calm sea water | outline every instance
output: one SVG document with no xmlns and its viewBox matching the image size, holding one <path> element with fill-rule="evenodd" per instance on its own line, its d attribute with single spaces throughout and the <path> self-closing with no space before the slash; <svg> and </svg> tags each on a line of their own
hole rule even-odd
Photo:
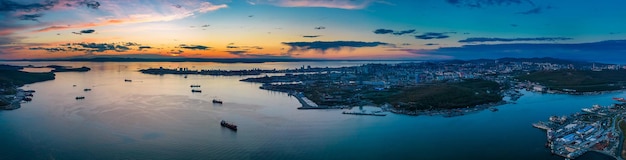
<svg viewBox="0 0 626 160">
<path fill-rule="evenodd" d="M 345 159 L 563 159 L 552 155 L 545 146 L 545 132 L 532 127 L 531 123 L 546 119 L 552 115 L 568 115 L 595 104 L 608 105 L 613 103 L 612 97 L 626 97 L 626 93 L 620 92 L 601 95 L 582 96 L 539 94 L 524 92 L 518 103 L 499 106 L 499 112 L 486 111 L 458 117 L 388 115 L 381 117 L 342 115 L 340 110 L 296 110 L 300 105 L 296 99 L 283 93 L 259 90 L 260 84 L 239 82 L 240 77 L 189 75 L 187 79 L 180 75 L 151 75 L 139 73 L 138 69 L 153 67 L 184 67 L 200 69 L 275 69 L 293 68 L 309 65 L 313 67 L 332 67 L 357 65 L 369 62 L 312 62 L 245 64 L 144 62 L 138 63 L 47 62 L 1 62 L 6 64 L 21 65 L 32 64 L 36 66 L 54 64 L 91 67 L 92 71 L 83 73 L 57 73 L 55 80 L 27 85 L 22 88 L 36 90 L 34 100 L 13 111 L 0 111 L 0 159 Z M 234 122 L 240 127 L 236 133 L 221 127 L 218 122 L 223 119 Z M 201 86 L 202 93 L 192 93 L 190 87 L 193 83 Z M 213 98 L 219 98 L 225 102 L 221 105 L 211 104 Z M 76 100 L 75 96 L 85 96 L 85 100 Z M 92 88 L 91 92 L 84 92 L 84 88 Z M 371 106 L 363 109 L 377 110 Z M 133 82 L 123 82 L 130 78 Z"/>
</svg>

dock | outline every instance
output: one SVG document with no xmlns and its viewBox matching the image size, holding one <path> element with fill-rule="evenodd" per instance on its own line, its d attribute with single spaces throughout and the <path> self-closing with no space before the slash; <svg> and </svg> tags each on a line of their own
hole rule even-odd
<svg viewBox="0 0 626 160">
<path fill-rule="evenodd" d="M 303 105 L 297 109 L 330 109 L 330 107 L 322 106 L 320 106 L 315 103 L 306 97 L 301 93 L 294 93 L 296 94 L 291 94 Z"/>
</svg>

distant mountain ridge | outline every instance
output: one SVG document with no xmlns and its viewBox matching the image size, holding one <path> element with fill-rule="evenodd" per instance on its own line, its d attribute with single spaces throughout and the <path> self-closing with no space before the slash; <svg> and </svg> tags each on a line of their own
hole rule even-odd
<svg viewBox="0 0 626 160">
<path fill-rule="evenodd" d="M 545 63 L 563 64 L 584 65 L 590 65 L 594 63 L 600 65 L 605 65 L 608 63 L 593 62 L 585 61 L 573 60 L 561 59 L 549 57 L 544 57 L 538 58 L 540 57 L 526 58 L 510 58 L 506 57 L 508 58 L 489 59 L 485 59 L 465 60 L 452 60 L 446 61 L 444 62 L 451 63 L 494 63 L 498 60 L 498 63 L 521 62 Z"/>
</svg>

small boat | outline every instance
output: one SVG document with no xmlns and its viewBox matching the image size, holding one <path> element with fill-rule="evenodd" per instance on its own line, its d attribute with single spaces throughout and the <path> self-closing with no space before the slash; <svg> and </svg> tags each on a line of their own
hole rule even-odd
<svg viewBox="0 0 626 160">
<path fill-rule="evenodd" d="M 132 80 L 128 79 L 123 80 L 126 82 L 132 82 Z"/>
<path fill-rule="evenodd" d="M 91 91 L 91 89 L 89 88 L 85 88 L 84 91 Z"/>
<path fill-rule="evenodd" d="M 190 85 L 190 87 L 193 87 L 191 88 L 196 87 L 202 87 L 199 85 Z"/>
<path fill-rule="evenodd" d="M 237 125 L 227 122 L 223 120 L 220 122 L 220 124 L 223 128 L 224 127 L 228 128 L 234 131 L 237 131 Z"/>
<path fill-rule="evenodd" d="M 85 97 L 83 96 L 77 96 L 76 99 L 78 100 L 85 99 Z"/>
<path fill-rule="evenodd" d="M 224 103 L 222 101 L 217 99 L 213 99 L 212 102 L 213 103 L 220 104 Z"/>
<path fill-rule="evenodd" d="M 191 92 L 196 92 L 198 93 L 203 92 L 201 90 L 197 89 L 192 89 Z"/>
</svg>

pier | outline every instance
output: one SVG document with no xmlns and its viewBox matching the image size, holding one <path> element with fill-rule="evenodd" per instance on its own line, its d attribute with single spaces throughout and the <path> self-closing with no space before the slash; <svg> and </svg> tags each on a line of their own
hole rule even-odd
<svg viewBox="0 0 626 160">
<path fill-rule="evenodd" d="M 292 94 L 302 105 L 302 107 L 297 108 L 300 109 L 330 109 L 330 107 L 322 106 L 320 106 L 316 104 L 312 101 L 306 97 L 301 93 L 299 93 L 301 92 Z"/>
</svg>

